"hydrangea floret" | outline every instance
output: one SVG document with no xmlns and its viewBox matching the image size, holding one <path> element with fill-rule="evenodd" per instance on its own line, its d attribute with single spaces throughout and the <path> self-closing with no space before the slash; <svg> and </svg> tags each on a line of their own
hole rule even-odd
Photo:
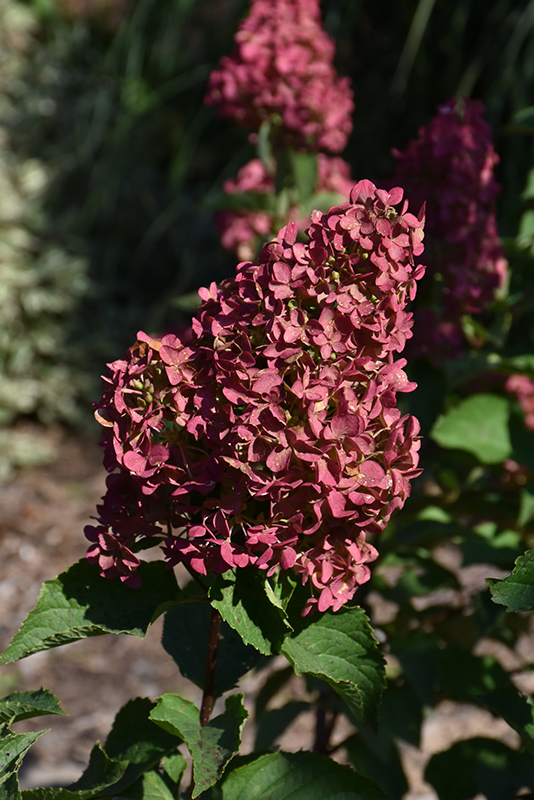
<svg viewBox="0 0 534 800">
<path fill-rule="evenodd" d="M 242 209 L 218 212 L 215 217 L 215 221 L 220 231 L 222 245 L 228 250 L 234 252 L 240 259 L 247 260 L 253 258 L 257 251 L 258 241 L 264 241 L 276 233 L 277 227 L 274 212 L 267 210 Z M 350 176 L 350 166 L 344 159 L 319 153 L 317 157 L 317 182 L 315 188 L 316 193 L 328 192 L 340 195 L 340 200 L 348 198 L 354 183 Z M 236 178 L 227 180 L 223 187 L 226 194 L 230 196 L 237 193 L 251 193 L 275 197 L 275 181 L 260 159 L 256 158 L 246 163 L 238 172 Z M 295 220 L 300 230 L 304 230 L 309 223 L 309 217 L 299 219 L 299 209 L 291 206 L 286 217 Z"/>
<path fill-rule="evenodd" d="M 498 236 L 495 211 L 495 201 L 500 189 L 494 175 L 494 167 L 500 160 L 493 147 L 490 127 L 484 118 L 484 107 L 481 101 L 466 98 L 460 101 L 453 99 L 440 107 L 437 113 L 427 126 L 420 128 L 418 135 L 402 152 L 394 151 L 397 163 L 393 181 L 402 184 L 411 203 L 416 205 L 427 201 L 426 247 L 425 255 L 428 271 L 437 281 L 433 286 L 427 282 L 427 288 L 432 296 L 427 307 L 420 307 L 421 296 L 415 314 L 416 322 L 414 343 L 421 351 L 455 356 L 462 347 L 462 315 L 481 313 L 491 305 L 498 291 L 506 282 L 507 264 Z M 436 301 L 436 287 L 440 296 Z"/>
<path fill-rule="evenodd" d="M 181 562 L 201 575 L 251 565 L 271 576 L 281 570 L 293 570 L 311 590 L 305 611 L 341 608 L 370 576 L 369 564 L 377 557 L 376 536 L 409 495 L 411 479 L 418 474 L 419 425 L 415 417 L 400 414 L 395 395 L 415 388 L 404 373 L 405 359 L 394 360 L 411 334 L 411 314 L 405 309 L 425 268 L 413 264 L 423 249 L 423 216 L 409 213 L 400 187 L 385 192 L 364 179 L 352 189 L 349 202 L 313 215 L 306 242 L 297 242 L 297 224 L 289 223 L 261 252 L 257 263 L 241 262 L 233 279 L 200 290 L 202 304 L 187 334 L 154 339 L 142 332 L 124 360 L 112 362 L 96 415 L 104 428 L 105 466 L 110 473 L 97 524 L 86 527 L 89 560 L 100 565 L 101 574 L 138 586 L 138 547 L 159 543 L 170 567 Z"/>
<path fill-rule="evenodd" d="M 321 27 L 319 0 L 252 0 L 249 14 L 242 22 L 236 35 L 234 53 L 222 58 L 219 67 L 211 74 L 206 99 L 207 104 L 217 106 L 222 116 L 232 119 L 242 128 L 256 134 L 264 123 L 271 123 L 277 146 L 288 146 L 308 150 L 324 150 L 337 153 L 344 149 L 352 127 L 353 102 L 349 79 L 338 76 L 333 65 L 335 45 Z"/>
</svg>

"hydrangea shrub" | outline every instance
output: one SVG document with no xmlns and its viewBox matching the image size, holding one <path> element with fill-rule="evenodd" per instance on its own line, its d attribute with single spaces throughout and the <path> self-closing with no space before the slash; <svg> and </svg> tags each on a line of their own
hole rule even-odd
<svg viewBox="0 0 534 800">
<path fill-rule="evenodd" d="M 184 562 L 199 573 L 252 565 L 271 574 L 278 569 L 295 571 L 311 587 L 307 609 L 339 609 L 369 577 L 369 563 L 376 558 L 376 536 L 410 493 L 410 481 L 418 472 L 419 427 L 416 418 L 400 414 L 395 394 L 414 389 L 403 370 L 405 359 L 394 360 L 411 334 L 411 314 L 405 309 L 425 268 L 413 264 L 423 249 L 423 219 L 408 212 L 399 188 L 386 192 L 363 180 L 352 189 L 349 203 L 313 214 L 306 243 L 296 242 L 297 225 L 291 222 L 262 251 L 257 263 L 240 263 L 235 279 L 199 291 L 203 302 L 188 334 L 155 340 L 142 332 L 125 359 L 112 363 L 96 416 L 104 426 L 105 464 L 110 474 L 97 525 L 88 526 L 89 560 L 99 563 L 102 574 L 138 585 L 136 543 L 150 539 L 161 544 L 169 565 Z"/>
</svg>

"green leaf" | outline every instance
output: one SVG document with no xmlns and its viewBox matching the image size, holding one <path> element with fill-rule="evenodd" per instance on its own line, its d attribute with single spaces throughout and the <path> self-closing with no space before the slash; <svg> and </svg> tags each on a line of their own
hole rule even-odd
<svg viewBox="0 0 534 800">
<path fill-rule="evenodd" d="M 232 771 L 222 785 L 222 800 L 326 800 L 388 800 L 387 796 L 371 781 L 357 774 L 347 766 L 341 765 L 324 756 L 308 752 L 290 753 L 279 752 L 261 757 L 254 761 Z"/>
<path fill-rule="evenodd" d="M 17 734 L 6 734 L 0 741 L 0 785 L 4 784 L 11 776 L 16 774 L 22 763 L 23 758 L 29 749 L 45 731 L 33 732 Z"/>
<path fill-rule="evenodd" d="M 513 728 L 519 733 L 526 748 L 530 753 L 534 755 L 534 708 L 529 699 L 518 691 L 515 686 L 509 685 L 508 687 L 486 694 L 478 695 L 476 699 L 492 713 L 497 716 L 501 717 Z"/>
<path fill-rule="evenodd" d="M 509 800 L 514 797 L 517 790 L 525 786 L 532 786 L 534 781 L 534 761 L 530 755 L 513 751 L 501 742 L 480 737 L 458 742 L 447 751 L 438 753 L 431 758 L 425 771 L 425 778 L 436 790 L 439 797 L 448 800 L 465 800 L 481 794 L 488 800 Z"/>
<path fill-rule="evenodd" d="M 386 735 L 363 732 L 352 737 L 346 741 L 345 746 L 350 761 L 360 774 L 371 779 L 393 800 L 401 800 L 408 790 L 408 786 L 398 751 L 393 739 Z"/>
<path fill-rule="evenodd" d="M 300 152 L 292 151 L 292 167 L 295 184 L 297 188 L 299 201 L 305 203 L 313 195 L 317 182 L 317 173 L 318 169 L 317 158 L 317 153 Z"/>
<path fill-rule="evenodd" d="M 163 757 L 161 765 L 163 770 L 173 783 L 179 786 L 182 777 L 187 766 L 187 761 L 181 753 L 175 753 L 164 758 Z"/>
<path fill-rule="evenodd" d="M 206 603 L 188 603 L 178 605 L 168 611 L 165 616 L 162 640 L 163 647 L 176 663 L 182 675 L 202 689 L 204 684 L 206 657 L 211 615 L 211 607 Z M 223 621 L 221 627 L 215 676 L 214 693 L 216 697 L 234 688 L 238 680 L 258 663 L 262 656 L 254 647 L 245 644 L 237 632 Z"/>
<path fill-rule="evenodd" d="M 125 633 L 143 637 L 154 620 L 179 599 L 179 591 L 173 572 L 165 569 L 163 562 L 142 563 L 138 570 L 144 586 L 140 589 L 129 588 L 119 581 L 100 577 L 97 567 L 83 559 L 55 579 L 43 584 L 36 607 L 32 610 L 0 660 L 0 664 L 11 663 L 32 654 L 85 638 L 108 633 Z"/>
<path fill-rule="evenodd" d="M 251 645 L 261 653 L 268 655 L 279 652 L 283 641 L 290 627 L 281 603 L 273 602 L 272 593 L 267 594 L 265 585 L 267 578 L 256 569 L 241 568 L 228 571 L 218 576 L 210 590 L 210 598 L 212 605 L 220 611 L 222 617 L 240 636 L 245 643 Z"/>
<path fill-rule="evenodd" d="M 493 602 L 507 606 L 509 611 L 529 611 L 534 609 L 534 550 L 530 550 L 517 559 L 512 573 L 503 579 L 487 578 L 485 582 L 489 584 Z"/>
<path fill-rule="evenodd" d="M 158 704 L 151 714 L 151 719 L 164 729 L 182 738 L 186 743 L 192 757 L 195 788 L 192 797 L 196 797 L 217 782 L 231 758 L 238 752 L 241 740 L 241 731 L 248 714 L 243 705 L 243 694 L 233 695 L 227 698 L 225 712 L 213 719 L 204 727 L 200 726 L 199 711 L 194 704 L 174 694 L 167 694 L 158 699 Z"/>
<path fill-rule="evenodd" d="M 140 775 L 156 766 L 163 756 L 176 750 L 179 743 L 174 735 L 163 730 L 149 718 L 151 711 L 156 707 L 156 703 L 146 698 L 136 698 L 125 705 L 117 714 L 105 744 L 104 749 L 107 755 L 115 760 L 128 762 L 128 767 L 118 784 L 113 787 L 113 794 L 119 794 L 123 788 L 134 782 Z"/>
<path fill-rule="evenodd" d="M 307 201 L 302 201 L 299 205 L 299 210 L 302 218 L 309 218 L 314 210 L 318 210 L 327 213 L 331 207 L 336 207 L 349 200 L 347 197 L 335 192 L 328 192 L 327 191 L 314 193 Z"/>
<path fill-rule="evenodd" d="M 22 800 L 22 796 L 20 792 L 17 775 L 13 774 L 4 782 L 0 786 L 0 800 Z"/>
<path fill-rule="evenodd" d="M 175 796 L 165 781 L 157 771 L 152 770 L 142 774 L 139 796 L 139 800 L 177 800 Z"/>
<path fill-rule="evenodd" d="M 437 420 L 431 432 L 431 437 L 441 446 L 448 449 L 460 449 L 471 453 L 483 463 L 488 464 L 500 463 L 513 454 L 508 425 L 510 413 L 510 402 L 505 398 L 496 395 L 478 394 L 469 397 Z"/>
<path fill-rule="evenodd" d="M 22 793 L 24 800 L 87 800 L 100 794 L 105 790 L 115 785 L 123 775 L 127 766 L 128 761 L 116 761 L 109 758 L 98 743 L 93 748 L 88 766 L 79 780 L 67 788 L 39 788 L 31 790 L 27 790 Z"/>
<path fill-rule="evenodd" d="M 327 681 L 348 705 L 357 720 L 369 722 L 373 726 L 377 725 L 378 711 L 385 681 L 384 660 L 365 614 L 361 608 L 345 609 L 333 613 L 327 613 L 311 618 L 310 622 L 297 634 L 286 638 L 282 650 L 298 674 L 305 673 Z"/>
<path fill-rule="evenodd" d="M 257 726 L 254 750 L 259 751 L 269 750 L 279 736 L 281 736 L 285 731 L 300 714 L 311 709 L 311 704 L 304 701 L 290 701 L 281 707 L 264 712 Z"/>
<path fill-rule="evenodd" d="M 5 724 L 10 725 L 25 719 L 47 715 L 66 715 L 57 699 L 48 689 L 42 688 L 36 691 L 16 692 L 12 693 L 0 699 L 0 724 Z"/>
</svg>

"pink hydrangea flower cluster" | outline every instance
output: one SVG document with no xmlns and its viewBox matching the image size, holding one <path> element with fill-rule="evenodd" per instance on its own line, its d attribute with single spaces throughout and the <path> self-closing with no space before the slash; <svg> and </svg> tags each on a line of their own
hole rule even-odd
<svg viewBox="0 0 534 800">
<path fill-rule="evenodd" d="M 466 314 L 477 314 L 487 309 L 506 280 L 507 264 L 498 236 L 495 213 L 495 200 L 500 188 L 494 176 L 494 168 L 499 159 L 493 147 L 490 127 L 483 117 L 483 103 L 467 98 L 461 101 L 451 100 L 439 108 L 435 117 L 402 152 L 393 151 L 398 161 L 393 181 L 402 183 L 411 202 L 417 204 L 427 202 L 426 257 L 429 272 L 441 283 L 427 286 L 434 295 L 439 284 L 441 297 L 438 305 L 434 296 L 419 322 L 420 310 L 416 311 L 415 342 L 422 351 L 455 355 L 462 347 L 461 317 Z"/>
<path fill-rule="evenodd" d="M 534 380 L 525 375 L 518 374 L 508 376 L 505 385 L 506 391 L 515 397 L 519 403 L 524 414 L 525 422 L 527 428 L 534 431 Z"/>
<path fill-rule="evenodd" d="M 254 257 L 259 243 L 271 237 L 276 231 L 276 222 L 274 213 L 266 210 L 245 210 L 220 212 L 215 216 L 215 221 L 221 233 L 221 242 L 225 248 L 233 252 L 242 260 L 248 260 Z M 348 198 L 354 183 L 350 176 L 350 165 L 339 157 L 332 157 L 319 153 L 317 157 L 317 184 L 314 192 L 337 193 L 342 198 Z M 252 193 L 275 196 L 275 180 L 269 173 L 260 159 L 252 159 L 240 169 L 235 179 L 226 180 L 223 188 L 226 194 L 231 195 L 237 193 Z M 309 223 L 309 218 L 298 219 L 298 208 L 290 208 L 287 215 L 291 219 L 296 220 L 299 230 L 304 230 Z"/>
<path fill-rule="evenodd" d="M 403 189 L 381 190 L 365 180 L 353 187 L 349 202 L 313 215 L 306 243 L 297 242 L 297 224 L 289 223 L 261 252 L 257 263 L 241 262 L 235 278 L 199 291 L 203 302 L 188 334 L 152 339 L 142 332 L 124 360 L 112 362 L 96 415 L 104 427 L 105 465 L 111 474 L 96 525 L 87 526 L 89 560 L 100 564 L 101 574 L 138 585 L 136 543 L 160 543 L 170 566 L 181 562 L 202 574 L 253 565 L 271 575 L 277 570 L 294 570 L 311 589 L 307 610 L 339 609 L 370 576 L 369 565 L 378 555 L 371 541 L 386 526 L 392 512 L 404 504 L 418 470 L 419 424 L 396 407 L 396 394 L 414 389 L 403 370 L 405 359 L 393 360 L 411 334 L 411 314 L 404 309 L 425 269 L 413 262 L 422 251 L 423 219 L 408 213 L 406 201 L 398 211 Z"/>
<path fill-rule="evenodd" d="M 252 0 L 249 16 L 243 20 L 235 37 L 235 48 L 232 55 L 221 59 L 220 66 L 211 74 L 206 100 L 209 105 L 219 106 L 221 115 L 232 119 L 244 129 L 257 133 L 264 122 L 270 121 L 276 133 L 277 146 L 292 146 L 298 149 L 342 152 L 352 128 L 353 101 L 349 78 L 340 78 L 333 67 L 334 44 L 321 27 L 319 0 Z"/>
</svg>

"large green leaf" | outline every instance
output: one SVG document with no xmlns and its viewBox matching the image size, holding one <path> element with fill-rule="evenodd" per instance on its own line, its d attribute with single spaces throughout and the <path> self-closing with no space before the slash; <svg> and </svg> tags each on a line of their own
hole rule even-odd
<svg viewBox="0 0 534 800">
<path fill-rule="evenodd" d="M 17 775 L 11 774 L 0 786 L 0 800 L 21 800 L 22 796 L 19 787 Z"/>
<path fill-rule="evenodd" d="M 263 756 L 254 761 L 232 771 L 222 785 L 222 800 L 327 800 L 388 800 L 387 796 L 371 781 L 355 773 L 348 767 L 337 763 L 326 757 L 307 752 L 291 753 L 279 753 Z"/>
<path fill-rule="evenodd" d="M 0 724 L 8 725 L 26 719 L 46 715 L 63 715 L 67 712 L 63 711 L 57 698 L 48 689 L 42 688 L 36 691 L 16 692 L 12 693 L 0 699 Z"/>
<path fill-rule="evenodd" d="M 177 605 L 165 614 L 162 642 L 164 648 L 174 660 L 178 666 L 182 675 L 203 689 L 204 682 L 206 659 L 211 613 L 211 609 L 208 603 L 189 603 Z M 221 625 L 215 676 L 214 693 L 216 697 L 234 688 L 238 680 L 258 663 L 262 656 L 254 647 L 245 644 L 237 632 L 223 621 Z"/>
<path fill-rule="evenodd" d="M 24 800 L 89 800 L 116 784 L 124 773 L 128 763 L 127 761 L 117 761 L 108 757 L 98 743 L 93 748 L 88 766 L 79 780 L 67 788 L 40 788 L 27 790 L 22 793 Z"/>
<path fill-rule="evenodd" d="M 503 579 L 488 578 L 486 581 L 490 587 L 492 598 L 495 603 L 506 605 L 509 611 L 529 611 L 534 609 L 534 550 L 530 550 L 516 560 L 514 569 L 510 575 Z"/>
<path fill-rule="evenodd" d="M 266 587 L 266 576 L 256 569 L 240 568 L 226 572 L 217 578 L 210 590 L 210 598 L 212 605 L 220 611 L 223 620 L 236 630 L 244 642 L 254 647 L 261 653 L 268 655 L 279 652 L 283 641 L 290 627 L 281 601 L 273 591 Z"/>
<path fill-rule="evenodd" d="M 499 463 L 510 457 L 512 450 L 508 423 L 510 414 L 510 401 L 500 396 L 488 394 L 477 394 L 469 397 L 438 419 L 431 431 L 431 437 L 444 448 L 464 450 L 473 454 L 483 463 L 488 464 Z"/>
<path fill-rule="evenodd" d="M 186 743 L 193 761 L 194 787 L 192 798 L 196 797 L 218 781 L 228 763 L 239 750 L 241 739 L 241 731 L 248 714 L 243 705 L 242 694 L 227 697 L 225 712 L 214 718 L 204 728 L 200 724 L 198 708 L 192 703 L 175 694 L 167 694 L 159 698 L 157 706 L 151 713 L 151 719 L 167 731 L 181 737 Z"/>
<path fill-rule="evenodd" d="M 345 743 L 346 751 L 351 762 L 360 774 L 374 780 L 379 787 L 393 800 L 402 800 L 408 790 L 408 786 L 401 762 L 399 753 L 394 740 L 386 734 L 382 735 L 363 732 L 352 737 Z"/>
<path fill-rule="evenodd" d="M 346 702 L 357 720 L 369 722 L 374 727 L 377 723 L 379 706 L 385 682 L 384 660 L 364 611 L 359 608 L 344 609 L 334 613 L 327 613 L 310 619 L 309 623 L 296 635 L 287 637 L 281 650 L 292 664 L 297 674 L 305 673 L 326 680 Z"/>
<path fill-rule="evenodd" d="M 100 577 L 97 567 L 83 559 L 55 579 L 44 583 L 36 606 L 30 613 L 0 660 L 2 664 L 11 663 L 34 653 L 88 637 L 110 633 L 125 633 L 143 637 L 153 621 L 179 599 L 179 591 L 173 572 L 165 569 L 163 562 L 142 563 L 138 570 L 143 583 L 141 589 L 130 588 L 119 581 Z"/>
<path fill-rule="evenodd" d="M 0 785 L 6 783 L 12 775 L 16 775 L 22 763 L 23 758 L 28 750 L 45 731 L 16 734 L 9 733 L 1 738 L 0 742 Z M 12 781 L 9 786 L 14 786 Z"/>
<path fill-rule="evenodd" d="M 162 757 L 175 751 L 181 740 L 171 733 L 167 732 L 150 720 L 149 715 L 155 707 L 156 703 L 147 698 L 137 698 L 127 703 L 118 713 L 105 744 L 104 750 L 109 757 L 115 760 L 128 761 L 128 767 L 118 784 L 112 787 L 114 795 L 120 793 L 124 787 L 129 785 L 143 773 L 155 767 L 160 761 Z"/>
</svg>

